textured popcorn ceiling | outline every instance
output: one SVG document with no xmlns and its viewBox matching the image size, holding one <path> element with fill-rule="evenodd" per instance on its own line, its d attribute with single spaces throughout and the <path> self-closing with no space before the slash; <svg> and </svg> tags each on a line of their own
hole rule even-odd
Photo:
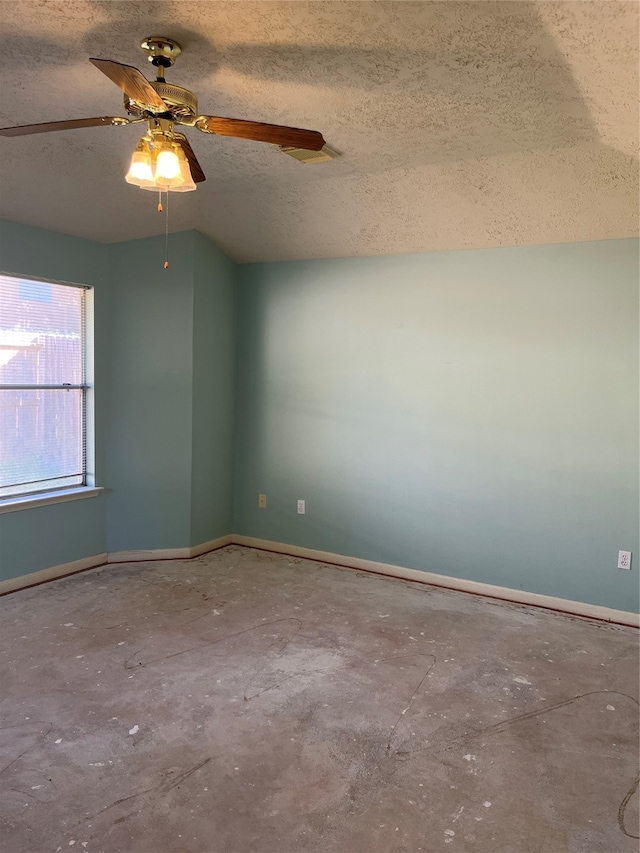
<svg viewBox="0 0 640 853">
<path fill-rule="evenodd" d="M 238 261 L 250 261 L 392 253 L 614 238 L 638 233 L 638 3 L 613 0 L 585 2 L 176 2 L 143 3 L 72 0 L 0 2 L 3 60 L 0 123 L 7 125 L 122 113 L 120 92 L 86 60 L 91 56 L 116 59 L 154 75 L 138 45 L 143 37 L 156 33 L 179 39 L 185 51 L 166 78 L 197 92 L 202 112 L 319 129 L 342 157 L 330 163 L 304 166 L 268 145 L 186 131 L 209 180 L 194 193 L 170 196 L 171 230 L 199 228 Z M 0 140 L 0 216 L 106 242 L 137 238 L 164 232 L 153 195 L 129 186 L 122 179 L 142 126 L 102 128 Z"/>
</svg>

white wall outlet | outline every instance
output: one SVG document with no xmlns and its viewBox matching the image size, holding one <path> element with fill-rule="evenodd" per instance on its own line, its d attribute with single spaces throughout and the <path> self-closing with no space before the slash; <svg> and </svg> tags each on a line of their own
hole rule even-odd
<svg viewBox="0 0 640 853">
<path fill-rule="evenodd" d="M 624 551 L 620 550 L 618 556 L 618 562 L 617 567 L 620 569 L 631 570 L 631 562 L 632 552 L 628 551 Z"/>
<path fill-rule="evenodd" d="M 306 512 L 306 501 L 304 500 L 298 500 L 297 503 L 297 513 L 300 514 L 305 514 Z"/>
<path fill-rule="evenodd" d="M 267 504 L 267 499 L 265 494 L 259 494 L 258 499 L 258 507 L 261 508 L 266 508 Z"/>
</svg>

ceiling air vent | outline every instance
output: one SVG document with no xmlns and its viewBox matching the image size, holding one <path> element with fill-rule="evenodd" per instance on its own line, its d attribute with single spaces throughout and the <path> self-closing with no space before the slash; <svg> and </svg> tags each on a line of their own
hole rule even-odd
<svg viewBox="0 0 640 853">
<path fill-rule="evenodd" d="M 315 151 L 297 148 L 289 146 L 280 146 L 280 150 L 284 153 L 292 157 L 302 163 L 308 164 L 324 162 L 334 159 L 338 156 L 338 153 L 325 144 L 321 150 Z"/>
</svg>

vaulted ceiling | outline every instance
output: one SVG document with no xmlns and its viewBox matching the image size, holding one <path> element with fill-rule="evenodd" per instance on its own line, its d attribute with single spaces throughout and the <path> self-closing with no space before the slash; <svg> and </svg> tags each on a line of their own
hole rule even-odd
<svg viewBox="0 0 640 853">
<path fill-rule="evenodd" d="M 154 33 L 180 41 L 184 52 L 166 79 L 197 92 L 201 112 L 317 129 L 341 156 L 332 162 L 305 166 L 264 144 L 186 131 L 208 178 L 196 192 L 170 196 L 171 230 L 198 228 L 239 262 L 532 244 L 623 237 L 638 234 L 638 3 L 613 0 L 518 2 L 231 2 L 72 0 L 0 3 L 3 61 L 0 118 L 1 126 L 123 113 L 120 92 L 87 61 L 95 56 L 132 64 L 154 78 L 138 43 Z M 106 242 L 161 234 L 165 227 L 152 195 L 126 184 L 123 179 L 141 124 L 0 139 L 0 217 Z"/>
</svg>

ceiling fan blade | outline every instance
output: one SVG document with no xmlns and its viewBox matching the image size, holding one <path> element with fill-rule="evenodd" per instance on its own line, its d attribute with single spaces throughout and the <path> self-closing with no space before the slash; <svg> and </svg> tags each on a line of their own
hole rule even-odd
<svg viewBox="0 0 640 853">
<path fill-rule="evenodd" d="M 196 127 L 202 131 L 218 135 L 234 137 L 316 151 L 320 151 L 326 142 L 320 132 L 265 123 L 229 118 L 210 116 L 200 116 L 196 121 Z"/>
<path fill-rule="evenodd" d="M 125 93 L 128 98 L 151 108 L 155 111 L 167 111 L 168 107 L 164 101 L 157 93 L 150 83 L 137 68 L 110 60 L 91 58 L 90 62 L 101 71 Z"/>
<path fill-rule="evenodd" d="M 115 126 L 124 125 L 138 121 L 120 117 L 110 117 L 102 117 L 32 124 L 29 125 L 0 128 L 0 136 L 10 137 L 57 131 L 77 129 L 81 128 L 103 126 Z"/>
<path fill-rule="evenodd" d="M 175 139 L 182 148 L 187 159 L 192 177 L 195 183 L 200 183 L 205 181 L 206 177 L 189 142 L 185 136 L 181 134 L 175 134 Z"/>
</svg>

